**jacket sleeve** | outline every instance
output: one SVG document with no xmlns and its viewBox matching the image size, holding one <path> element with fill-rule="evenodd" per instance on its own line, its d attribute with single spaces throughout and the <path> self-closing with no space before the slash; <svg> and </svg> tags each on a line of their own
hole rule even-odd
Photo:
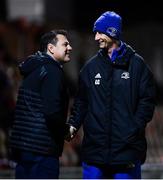
<svg viewBox="0 0 163 180">
<path fill-rule="evenodd" d="M 154 82 L 153 75 L 147 66 L 146 65 L 141 76 L 140 84 L 139 89 L 139 99 L 135 115 L 135 121 L 140 129 L 141 129 L 145 128 L 147 123 L 151 120 L 152 120 L 153 115 L 155 106 L 155 86 Z"/>
<path fill-rule="evenodd" d="M 71 113 L 70 117 L 68 121 L 68 124 L 73 126 L 74 127 L 78 130 L 82 124 L 83 121 L 87 113 L 88 105 L 87 95 L 86 90 L 86 86 L 80 74 L 79 79 L 79 86 L 77 95 L 74 101 L 74 103 Z"/>
<path fill-rule="evenodd" d="M 46 74 L 42 81 L 41 86 L 41 94 L 43 102 L 43 110 L 46 121 L 47 126 L 48 128 L 52 133 L 53 135 L 57 130 L 57 129 L 61 131 L 60 127 L 61 128 L 63 128 L 63 116 L 64 112 L 61 111 L 63 111 L 62 104 L 64 100 L 63 88 L 63 83 L 62 70 L 57 67 L 53 66 L 54 65 L 46 64 L 45 67 L 47 73 Z"/>
</svg>

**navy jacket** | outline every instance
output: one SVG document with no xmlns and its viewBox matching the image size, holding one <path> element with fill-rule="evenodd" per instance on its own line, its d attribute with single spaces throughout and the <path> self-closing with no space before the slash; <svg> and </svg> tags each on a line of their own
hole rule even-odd
<svg viewBox="0 0 163 180">
<path fill-rule="evenodd" d="M 109 59 L 104 50 L 100 50 L 95 56 L 90 59 L 82 69 L 80 73 L 79 86 L 79 91 L 74 104 L 71 116 L 68 123 L 79 129 L 83 123 L 84 136 L 82 146 L 83 161 L 92 164 L 107 164 L 111 165 L 118 164 L 128 164 L 133 163 L 139 160 L 143 163 L 145 159 L 147 147 L 145 136 L 145 128 L 147 123 L 152 119 L 155 103 L 155 90 L 153 81 L 153 77 L 151 72 L 141 57 L 129 46 L 125 44 L 125 51 L 117 57 L 117 59 L 113 62 Z"/>
<path fill-rule="evenodd" d="M 63 70 L 59 63 L 55 61 L 48 55 L 44 53 L 38 52 L 34 55 L 28 57 L 26 61 L 20 65 L 20 71 L 23 76 L 23 80 L 19 90 L 17 102 L 15 112 L 15 119 L 14 121 L 10 139 L 10 146 L 15 154 L 20 154 L 16 152 L 21 152 L 25 151 L 43 155 L 47 155 L 59 157 L 61 155 L 63 148 L 65 128 L 65 124 L 67 115 L 68 101 L 68 94 L 66 84 L 64 78 Z"/>
</svg>

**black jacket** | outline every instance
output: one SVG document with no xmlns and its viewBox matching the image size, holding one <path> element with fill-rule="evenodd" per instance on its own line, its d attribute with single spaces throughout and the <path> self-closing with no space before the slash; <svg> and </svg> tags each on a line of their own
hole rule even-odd
<svg viewBox="0 0 163 180">
<path fill-rule="evenodd" d="M 112 63 L 111 61 L 103 50 L 101 50 L 92 58 L 88 62 L 83 68 L 80 73 L 79 86 L 79 92 L 74 104 L 72 114 L 69 120 L 69 123 L 78 129 L 83 123 L 84 136 L 82 146 L 83 161 L 88 163 L 101 164 L 108 164 L 112 165 L 117 164 L 126 164 L 133 163 L 139 160 L 143 163 L 145 159 L 147 149 L 145 135 L 145 129 L 146 125 L 152 118 L 154 110 L 155 100 L 154 101 L 155 91 L 152 74 L 143 60 L 132 48 L 126 45 L 124 55 L 120 54 L 116 60 Z"/>
<path fill-rule="evenodd" d="M 39 154 L 56 156 L 57 157 L 61 155 L 63 148 L 64 137 L 65 129 L 65 124 L 67 115 L 68 99 L 67 87 L 65 82 L 64 77 L 63 71 L 59 63 L 54 60 L 48 55 L 44 53 L 38 52 L 34 55 L 28 57 L 26 61 L 20 65 L 20 71 L 23 76 L 23 80 L 19 90 L 17 102 L 15 112 L 15 118 L 13 126 L 11 133 L 10 141 L 10 145 L 13 151 L 13 152 L 20 151 L 35 152 L 33 153 Z"/>
</svg>

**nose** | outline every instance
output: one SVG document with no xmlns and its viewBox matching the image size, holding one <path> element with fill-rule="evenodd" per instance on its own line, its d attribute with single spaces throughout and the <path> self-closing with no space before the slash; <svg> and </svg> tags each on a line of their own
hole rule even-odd
<svg viewBox="0 0 163 180">
<path fill-rule="evenodd" d="M 96 32 L 95 36 L 95 40 L 99 40 L 101 35 L 99 32 Z"/>
<path fill-rule="evenodd" d="M 72 50 L 72 48 L 69 44 L 68 46 L 68 50 Z"/>
</svg>

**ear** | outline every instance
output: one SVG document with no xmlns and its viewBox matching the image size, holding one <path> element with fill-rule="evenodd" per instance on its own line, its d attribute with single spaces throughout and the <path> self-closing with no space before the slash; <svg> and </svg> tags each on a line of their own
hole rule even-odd
<svg viewBox="0 0 163 180">
<path fill-rule="evenodd" d="M 50 42 L 47 46 L 47 50 L 52 54 L 55 52 L 53 52 L 54 50 L 54 44 L 53 46 Z"/>
</svg>

